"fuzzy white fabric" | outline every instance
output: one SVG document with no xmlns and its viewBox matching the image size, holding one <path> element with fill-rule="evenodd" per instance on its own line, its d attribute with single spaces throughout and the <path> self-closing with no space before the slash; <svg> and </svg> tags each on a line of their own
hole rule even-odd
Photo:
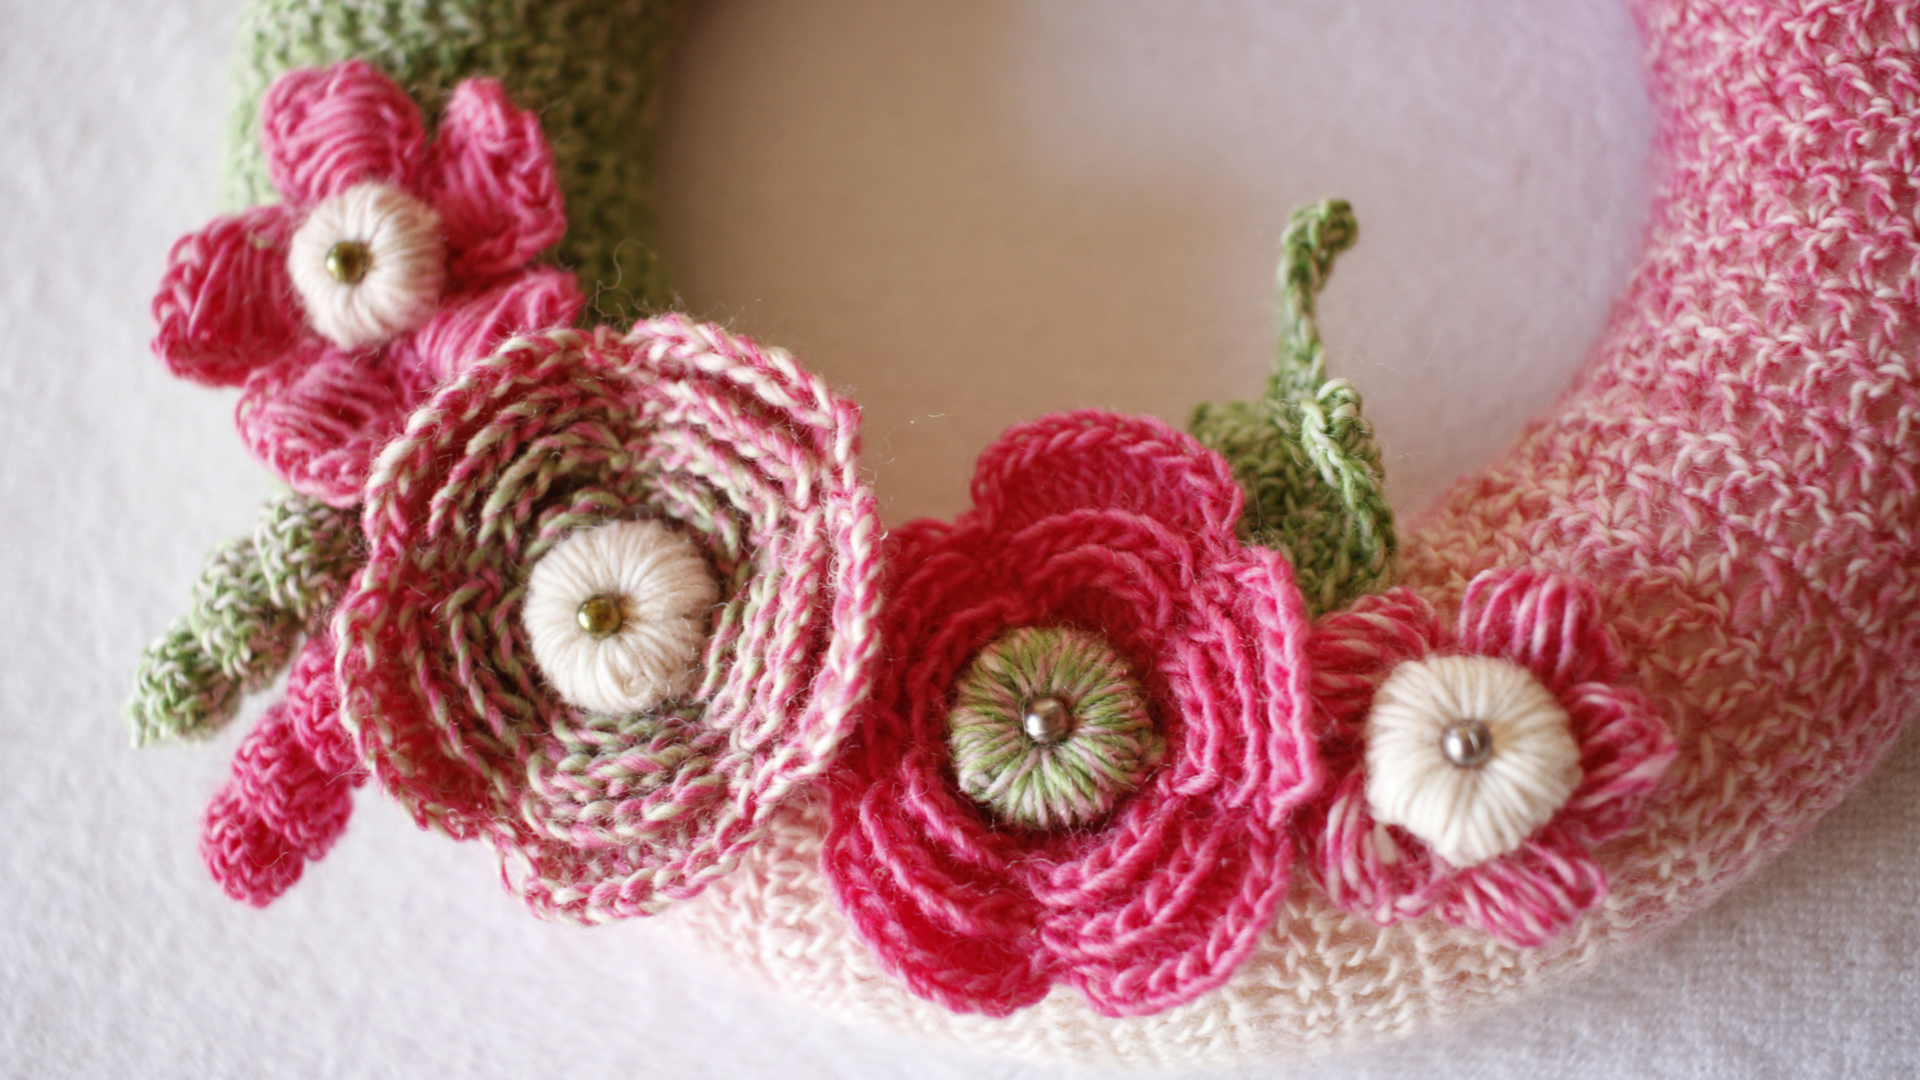
<svg viewBox="0 0 1920 1080">
<path fill-rule="evenodd" d="M 1551 694 L 1528 670 L 1493 657 L 1445 656 L 1399 664 L 1377 692 L 1366 722 L 1367 802 L 1379 822 L 1402 826 L 1453 866 L 1470 866 L 1513 850 L 1557 812 L 1580 782 L 1579 748 L 1570 731 L 1568 717 Z M 1467 719 L 1484 721 L 1491 735 L 1492 754 L 1483 764 L 1467 767 L 1454 764 L 1442 749 L 1446 729 Z"/>
<path fill-rule="evenodd" d="M 541 673 L 565 701 L 589 712 L 616 716 L 648 712 L 687 691 L 695 674 L 695 662 L 707 633 L 719 591 L 712 572 L 696 546 L 686 536 L 655 520 L 613 522 L 576 531 L 554 546 L 532 569 L 521 615 Z M 605 597 L 618 603 L 622 620 L 616 632 L 595 637 L 580 625 L 580 606 L 594 597 Z"/>
<path fill-rule="evenodd" d="M 349 350 L 373 346 L 420 325 L 433 313 L 445 284 L 445 253 L 436 212 L 424 202 L 390 185 L 369 181 L 318 202 L 290 241 L 287 267 L 314 329 L 336 345 Z M 353 282 L 337 280 L 327 267 L 328 252 L 341 241 L 364 244 L 369 254 L 365 277 Z"/>
</svg>

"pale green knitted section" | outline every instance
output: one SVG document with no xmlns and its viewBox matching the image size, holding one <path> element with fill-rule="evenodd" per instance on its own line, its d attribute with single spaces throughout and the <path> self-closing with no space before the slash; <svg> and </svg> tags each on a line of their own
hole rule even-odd
<svg viewBox="0 0 1920 1080">
<path fill-rule="evenodd" d="M 1396 540 L 1378 450 L 1355 389 L 1345 379 L 1328 379 L 1314 312 L 1315 298 L 1327 281 L 1335 256 L 1357 240 L 1357 223 L 1346 201 L 1328 200 L 1295 210 L 1285 233 L 1279 274 L 1282 332 L 1274 371 L 1263 399 L 1199 406 L 1189 428 L 1202 443 L 1226 456 L 1248 496 L 1240 530 L 1250 542 L 1282 550 L 1289 556 L 1312 614 L 1336 609 L 1389 583 Z"/>
<path fill-rule="evenodd" d="M 234 100 L 225 166 L 225 202 L 233 209 L 276 200 L 259 144 L 258 108 L 267 86 L 284 71 L 358 57 L 373 63 L 409 89 L 431 126 L 453 86 L 466 77 L 487 74 L 501 79 L 518 105 L 539 112 L 559 170 L 570 225 L 556 258 L 579 275 L 597 317 L 622 322 L 670 304 L 669 286 L 655 241 L 653 143 L 670 32 L 678 0 L 252 0 L 241 18 L 234 73 Z"/>
<path fill-rule="evenodd" d="M 192 608 L 143 654 L 127 709 L 134 745 L 209 735 L 234 716 L 245 694 L 268 684 L 286 667 L 302 634 L 311 631 L 330 609 L 360 558 L 355 512 L 335 509 L 303 496 L 286 495 L 267 502 L 253 536 L 229 542 L 214 550 L 194 590 Z"/>
</svg>

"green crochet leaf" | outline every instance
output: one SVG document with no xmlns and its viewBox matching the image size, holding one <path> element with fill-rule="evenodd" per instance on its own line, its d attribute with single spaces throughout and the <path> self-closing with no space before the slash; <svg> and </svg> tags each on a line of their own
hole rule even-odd
<svg viewBox="0 0 1920 1080">
<path fill-rule="evenodd" d="M 1240 528 L 1247 541 L 1287 552 L 1312 615 L 1336 609 L 1389 583 L 1395 546 L 1392 513 L 1383 493 L 1383 474 L 1372 430 L 1362 415 L 1359 395 L 1346 380 L 1326 378 L 1322 346 L 1314 315 L 1315 297 L 1324 286 L 1336 255 L 1356 242 L 1358 227 L 1348 202 L 1328 200 L 1295 210 L 1284 235 L 1279 273 L 1282 331 L 1275 367 L 1265 396 L 1259 400 L 1200 405 L 1190 421 L 1191 433 L 1230 462 L 1248 497 Z"/>
<path fill-rule="evenodd" d="M 539 112 L 559 172 L 570 227 L 558 250 L 558 262 L 574 270 L 602 317 L 621 322 L 669 305 L 672 296 L 655 237 L 653 130 L 658 117 L 670 29 L 682 0 L 572 0 L 564 4 L 523 0 L 250 0 L 242 14 L 234 75 L 234 99 L 225 164 L 225 202 L 233 209 L 277 200 L 259 143 L 259 103 L 273 80 L 289 69 L 322 66 L 353 57 L 364 58 L 408 88 L 431 125 L 454 86 L 467 76 L 490 75 L 501 80 L 518 105 Z"/>
<path fill-rule="evenodd" d="M 211 735 L 234 716 L 244 695 L 271 682 L 289 663 L 300 637 L 318 627 L 360 560 L 355 512 L 335 509 L 304 496 L 288 495 L 267 502 L 253 536 L 223 544 L 211 554 L 194 591 L 193 607 L 143 654 L 127 709 L 134 745 Z"/>
</svg>

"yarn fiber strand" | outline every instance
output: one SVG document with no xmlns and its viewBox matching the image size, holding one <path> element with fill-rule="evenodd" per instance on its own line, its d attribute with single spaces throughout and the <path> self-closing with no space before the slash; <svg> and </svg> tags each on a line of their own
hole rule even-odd
<svg viewBox="0 0 1920 1080">
<path fill-rule="evenodd" d="M 1241 530 L 1250 541 L 1287 552 L 1313 614 L 1335 609 L 1389 582 L 1395 545 L 1392 511 L 1384 495 L 1381 459 L 1355 389 L 1347 380 L 1327 378 L 1314 301 L 1329 277 L 1335 257 L 1357 241 L 1359 227 L 1348 202 L 1327 200 L 1294 210 L 1282 239 L 1282 259 L 1278 273 L 1281 339 L 1266 395 L 1258 400 L 1198 406 L 1189 429 L 1205 445 L 1227 457 L 1248 497 Z"/>
</svg>

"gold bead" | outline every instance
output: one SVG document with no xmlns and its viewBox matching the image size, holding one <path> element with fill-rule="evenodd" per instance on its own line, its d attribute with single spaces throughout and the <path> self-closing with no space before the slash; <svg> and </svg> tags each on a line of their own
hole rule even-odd
<svg viewBox="0 0 1920 1080">
<path fill-rule="evenodd" d="M 325 259 L 326 269 L 335 280 L 345 284 L 358 284 L 366 275 L 370 267 L 370 252 L 366 244 L 358 241 L 345 240 L 336 243 L 328 249 Z"/>
<path fill-rule="evenodd" d="M 603 595 L 596 595 L 585 600 L 578 608 L 576 618 L 582 630 L 595 639 L 609 637 L 621 629 L 624 619 L 620 601 L 616 598 Z"/>
</svg>

